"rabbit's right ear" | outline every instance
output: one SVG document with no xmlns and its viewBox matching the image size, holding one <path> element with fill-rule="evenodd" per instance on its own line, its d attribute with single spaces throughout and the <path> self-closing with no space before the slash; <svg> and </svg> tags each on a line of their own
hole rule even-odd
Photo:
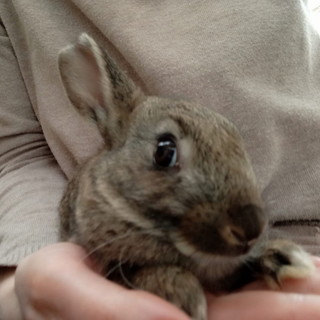
<svg viewBox="0 0 320 320">
<path fill-rule="evenodd" d="M 134 108 L 144 99 L 144 95 L 140 89 L 133 82 L 116 64 L 109 55 L 98 46 L 93 39 L 86 34 L 82 34 L 79 38 L 77 43 L 69 46 L 61 51 L 59 55 L 59 67 L 61 78 L 69 98 L 80 113 L 95 120 L 107 146 L 111 148 L 121 144 L 125 138 L 129 123 L 130 115 Z"/>
</svg>

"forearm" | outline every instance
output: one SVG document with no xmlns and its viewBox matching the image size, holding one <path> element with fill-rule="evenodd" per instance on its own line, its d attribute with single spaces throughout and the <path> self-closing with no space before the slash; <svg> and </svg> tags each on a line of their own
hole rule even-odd
<svg viewBox="0 0 320 320">
<path fill-rule="evenodd" d="M 17 297 L 15 293 L 15 285 L 14 281 L 15 277 L 15 267 L 0 267 L 0 319 L 13 319 L 18 320 L 22 319 L 22 317 Z"/>
<path fill-rule="evenodd" d="M 0 243 L 0 265 L 17 265 L 24 257 L 29 255 L 47 245 L 58 241 L 58 226 L 59 222 L 58 213 L 58 206 L 65 184 L 65 179 L 57 167 L 55 161 L 48 156 L 42 160 L 29 158 L 28 160 L 29 164 L 25 164 L 21 167 L 7 173 L 0 178 L 0 235 L 3 240 Z"/>
<path fill-rule="evenodd" d="M 58 206 L 66 181 L 65 177 L 50 150 L 42 131 L 42 127 L 35 115 L 14 50 L 8 35 L 0 20 L 0 64 L 1 68 L 0 87 L 0 94 L 1 100 L 0 105 L 1 123 L 0 136 L 0 266 L 16 265 L 24 258 L 44 246 L 58 241 Z"/>
</svg>

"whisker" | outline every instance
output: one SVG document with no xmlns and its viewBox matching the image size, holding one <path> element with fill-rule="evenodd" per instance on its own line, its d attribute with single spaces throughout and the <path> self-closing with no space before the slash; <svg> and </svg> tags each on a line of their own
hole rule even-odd
<svg viewBox="0 0 320 320">
<path fill-rule="evenodd" d="M 123 264 L 119 261 L 116 265 L 111 268 L 104 276 L 105 278 L 109 278 L 110 275 L 119 268 L 120 268 L 120 265 Z"/>
<path fill-rule="evenodd" d="M 248 259 L 243 259 L 243 261 L 242 261 L 245 266 L 254 273 L 256 271 L 252 265 L 251 261 L 252 263 L 252 261 Z"/>
<path fill-rule="evenodd" d="M 133 285 L 126 277 L 124 274 L 122 267 L 122 264 L 125 262 L 122 262 L 122 255 L 124 250 L 123 249 L 120 253 L 119 258 L 119 268 L 120 274 L 123 280 L 127 286 L 128 287 L 132 289 L 137 289 L 135 290 L 139 289 Z"/>
<path fill-rule="evenodd" d="M 131 232 L 131 230 L 129 231 L 123 235 L 110 239 L 104 242 L 88 252 L 87 253 L 82 259 L 83 260 L 84 260 L 89 257 L 94 253 L 105 246 L 109 245 L 118 240 L 123 239 L 129 236 Z"/>
<path fill-rule="evenodd" d="M 128 257 L 126 260 L 122 260 L 122 255 L 120 255 L 119 260 L 116 265 L 113 266 L 104 276 L 107 278 L 115 271 L 119 268 L 120 271 L 120 266 L 124 264 L 130 260 Z"/>
</svg>

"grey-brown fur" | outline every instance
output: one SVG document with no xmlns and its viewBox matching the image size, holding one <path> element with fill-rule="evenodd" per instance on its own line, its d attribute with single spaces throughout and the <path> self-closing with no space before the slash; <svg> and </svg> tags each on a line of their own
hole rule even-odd
<svg viewBox="0 0 320 320">
<path fill-rule="evenodd" d="M 253 172 L 241 138 L 235 127 L 226 119 L 209 109 L 187 102 L 146 96 L 103 50 L 88 35 L 82 35 L 76 44 L 60 52 L 59 65 L 62 80 L 71 101 L 82 114 L 94 120 L 106 142 L 106 149 L 88 161 L 69 185 L 60 206 L 62 239 L 71 240 L 82 245 L 99 261 L 110 278 L 127 286 L 151 291 L 174 303 L 188 313 L 193 319 L 206 320 L 206 305 L 202 286 L 214 291 L 231 290 L 258 277 L 264 277 L 271 286 L 279 284 L 282 278 L 306 276 L 312 268 L 311 260 L 306 253 L 293 243 L 280 241 L 270 242 L 264 241 L 267 222 Z M 175 137 L 179 156 L 177 164 L 170 168 L 156 168 L 153 159 L 158 137 L 167 132 Z"/>
</svg>

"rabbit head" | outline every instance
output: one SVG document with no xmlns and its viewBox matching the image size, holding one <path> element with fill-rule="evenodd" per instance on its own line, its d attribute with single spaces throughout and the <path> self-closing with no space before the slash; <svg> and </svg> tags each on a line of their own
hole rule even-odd
<svg viewBox="0 0 320 320">
<path fill-rule="evenodd" d="M 82 34 L 77 43 L 66 48 L 59 54 L 59 67 L 63 83 L 70 101 L 81 114 L 94 120 L 106 144 L 106 150 L 98 155 L 93 163 L 99 170 L 95 177 L 95 184 L 99 190 L 111 190 L 116 197 L 120 198 L 126 210 L 121 210 L 120 206 L 114 205 L 114 216 L 169 242 L 184 256 L 196 251 L 205 254 L 231 257 L 246 254 L 262 233 L 266 225 L 266 217 L 261 208 L 261 202 L 253 171 L 241 138 L 236 128 L 226 119 L 212 110 L 189 102 L 168 99 L 146 95 L 117 65 L 108 54 L 103 50 L 88 35 Z M 104 223 L 104 218 L 102 214 L 98 223 Z"/>
</svg>

